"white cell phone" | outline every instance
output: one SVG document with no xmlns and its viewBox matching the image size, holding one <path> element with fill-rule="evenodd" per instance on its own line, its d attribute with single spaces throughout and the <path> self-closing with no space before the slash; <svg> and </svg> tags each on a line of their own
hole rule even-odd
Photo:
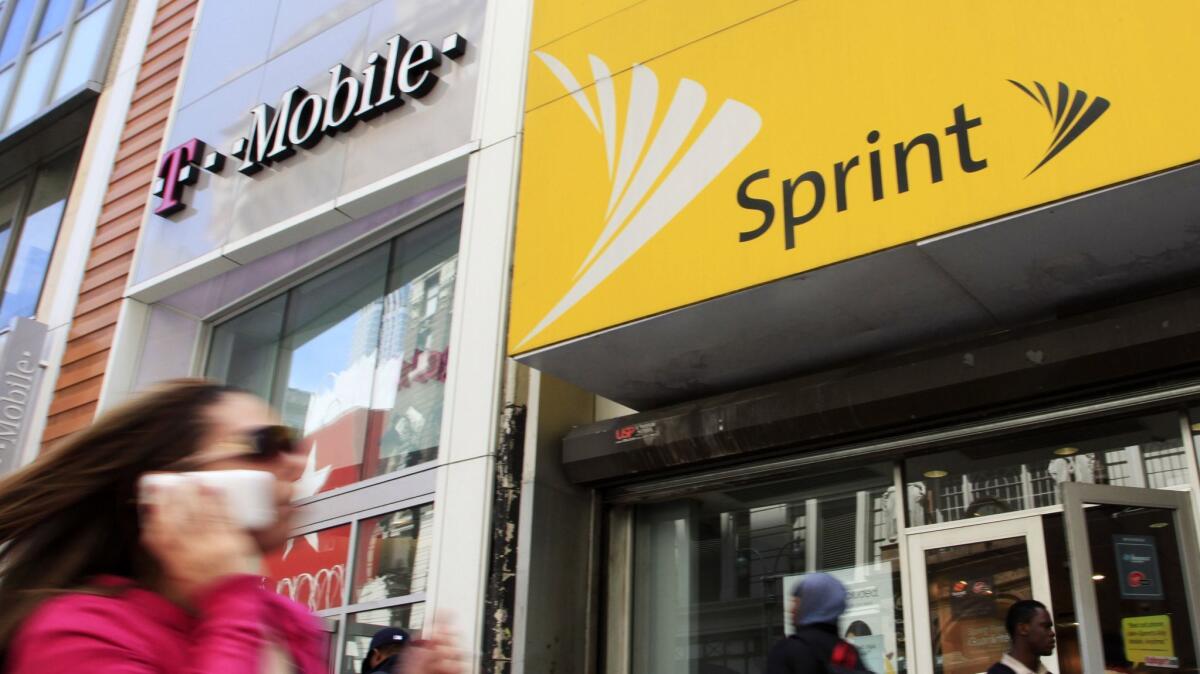
<svg viewBox="0 0 1200 674">
<path fill-rule="evenodd" d="M 189 481 L 220 491 L 230 515 L 240 527 L 250 530 L 262 530 L 276 521 L 275 494 L 275 477 L 271 472 L 252 470 L 217 470 L 179 473 L 155 473 L 144 475 L 139 481 L 139 502 L 152 503 L 154 498 L 148 493 L 147 488 L 168 488 Z"/>
</svg>

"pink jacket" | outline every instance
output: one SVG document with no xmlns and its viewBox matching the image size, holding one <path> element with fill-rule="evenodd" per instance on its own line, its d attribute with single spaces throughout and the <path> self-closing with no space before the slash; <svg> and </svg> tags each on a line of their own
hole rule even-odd
<svg viewBox="0 0 1200 674">
<path fill-rule="evenodd" d="M 50 600 L 38 607 L 14 635 L 7 661 L 8 674 L 44 674 L 69 668 L 99 674 L 261 674 L 263 648 L 270 638 L 288 650 L 300 674 L 323 674 L 327 672 L 326 641 L 315 618 L 301 606 L 262 587 L 261 577 L 242 575 L 222 580 L 200 596 L 194 615 L 152 591 L 134 587 L 130 580 L 108 577 L 99 580 L 100 585 L 121 588 L 114 597 L 72 592 Z"/>
</svg>

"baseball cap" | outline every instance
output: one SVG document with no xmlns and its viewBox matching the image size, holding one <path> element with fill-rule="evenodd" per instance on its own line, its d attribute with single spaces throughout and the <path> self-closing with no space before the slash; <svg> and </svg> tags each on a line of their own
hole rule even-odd
<svg viewBox="0 0 1200 674">
<path fill-rule="evenodd" d="M 392 627 L 386 627 L 375 633 L 371 640 L 368 653 L 373 650 L 391 645 L 407 645 L 411 639 L 410 634 L 404 629 Z M 365 657 L 362 664 L 363 672 L 365 672 L 368 666 L 368 659 Z"/>
</svg>

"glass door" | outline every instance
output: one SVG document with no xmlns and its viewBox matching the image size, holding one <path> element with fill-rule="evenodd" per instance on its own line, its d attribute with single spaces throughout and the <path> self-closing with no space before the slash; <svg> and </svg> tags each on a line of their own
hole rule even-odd
<svg viewBox="0 0 1200 674">
<path fill-rule="evenodd" d="M 1029 516 L 985 523 L 974 523 L 910 535 L 908 541 L 913 583 L 914 624 L 912 634 L 916 664 L 912 671 L 940 674 L 975 674 L 985 671 L 1003 655 L 1010 641 L 1004 627 L 1006 614 L 1011 604 L 1023 599 L 1035 599 L 1050 607 L 1051 601 L 1041 517 Z M 1043 663 L 1053 671 L 1058 671 L 1056 659 L 1050 656 Z"/>
<path fill-rule="evenodd" d="M 1198 616 L 1197 586 L 1200 573 L 1194 524 L 1189 495 L 1183 492 L 1073 483 L 1062 486 L 1076 616 L 1080 616 L 1079 634 L 1083 671 L 1197 672 Z"/>
</svg>

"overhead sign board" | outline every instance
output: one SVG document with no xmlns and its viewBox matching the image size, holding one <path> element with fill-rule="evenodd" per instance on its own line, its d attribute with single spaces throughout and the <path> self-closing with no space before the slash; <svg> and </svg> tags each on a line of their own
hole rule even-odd
<svg viewBox="0 0 1200 674">
<path fill-rule="evenodd" d="M 304 240 L 459 178 L 464 168 L 447 169 L 448 162 L 464 162 L 471 149 L 485 0 L 396 1 L 391 0 L 205 0 L 196 18 L 156 176 L 156 195 L 143 225 L 133 272 L 133 286 L 154 285 L 185 271 L 195 281 Z"/>
<path fill-rule="evenodd" d="M 1051 5 L 1025 0 L 1010 3 L 773 1 L 717 3 L 702 12 L 685 0 L 578 2 L 536 0 L 528 79 L 509 349 L 519 355 L 661 313 L 1084 193 L 1200 159 L 1196 117 L 1200 88 L 1180 85 L 1200 64 L 1189 29 L 1200 17 L 1196 3 L 1170 0 L 1148 6 L 1071 0 Z"/>
<path fill-rule="evenodd" d="M 411 43 L 400 34 L 392 36 L 384 48 L 369 54 L 360 77 L 343 63 L 330 67 L 327 94 L 311 93 L 300 85 L 285 90 L 275 107 L 263 102 L 250 110 L 247 134 L 236 139 L 229 151 L 239 162 L 236 171 L 247 176 L 257 174 L 266 167 L 284 161 L 299 150 L 315 147 L 322 139 L 351 129 L 361 120 L 368 120 L 399 107 L 408 99 L 421 99 L 431 92 L 439 81 L 437 73 L 444 57 L 456 59 L 466 52 L 466 39 L 454 32 L 442 40 L 439 48 L 425 39 Z M 168 217 L 185 209 L 184 194 L 187 187 L 196 183 L 201 169 L 214 174 L 222 174 L 227 156 L 216 150 L 209 151 L 202 140 L 193 138 L 165 152 L 161 159 L 153 193 L 160 199 L 154 215 Z"/>
</svg>

